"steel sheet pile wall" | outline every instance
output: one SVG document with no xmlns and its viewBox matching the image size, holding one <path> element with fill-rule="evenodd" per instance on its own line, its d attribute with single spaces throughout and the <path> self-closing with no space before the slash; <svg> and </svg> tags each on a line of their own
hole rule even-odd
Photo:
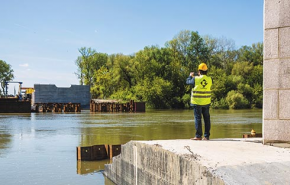
<svg viewBox="0 0 290 185">
<path fill-rule="evenodd" d="M 0 113 L 30 113 L 31 111 L 31 102 L 29 101 L 19 101 L 18 98 L 0 98 Z"/>
<path fill-rule="evenodd" d="M 76 148 L 77 154 L 77 160 L 90 161 L 98 160 L 111 159 L 121 153 L 121 145 L 110 145 L 107 144 L 103 145 L 95 145 L 91 146 L 81 147 L 80 146 Z"/>
<path fill-rule="evenodd" d="M 111 101 L 109 100 L 105 101 L 94 99 L 92 99 L 90 105 L 90 111 L 93 112 L 145 112 L 145 102 L 134 102 L 134 100 L 129 101 L 131 102 L 125 103 L 120 103 L 116 101 Z"/>
<path fill-rule="evenodd" d="M 81 104 L 79 103 L 36 103 L 35 106 L 36 112 L 81 112 Z"/>
</svg>

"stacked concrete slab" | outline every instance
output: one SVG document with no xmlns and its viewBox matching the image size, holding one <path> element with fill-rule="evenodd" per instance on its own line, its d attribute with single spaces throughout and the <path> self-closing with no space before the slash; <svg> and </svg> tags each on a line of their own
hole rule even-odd
<svg viewBox="0 0 290 185">
<path fill-rule="evenodd" d="M 263 79 L 264 84 L 263 115 L 263 129 L 264 143 L 282 141 L 290 141 L 290 10 L 290 0 L 265 0 L 264 3 L 264 75 Z"/>
<path fill-rule="evenodd" d="M 62 87 L 56 87 L 55 85 L 49 84 L 35 84 L 34 87 L 35 93 L 34 91 L 33 99 L 33 103 L 81 103 L 81 107 L 84 109 L 89 109 L 90 105 L 90 101 L 91 97 L 90 92 L 90 86 L 84 85 L 70 85 L 72 86 L 68 88 Z"/>
</svg>

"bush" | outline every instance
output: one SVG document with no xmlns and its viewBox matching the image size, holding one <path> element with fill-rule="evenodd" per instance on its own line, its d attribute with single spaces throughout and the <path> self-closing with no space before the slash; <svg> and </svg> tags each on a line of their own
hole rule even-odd
<svg viewBox="0 0 290 185">
<path fill-rule="evenodd" d="M 233 109 L 237 109 L 250 108 L 249 101 L 240 93 L 236 91 L 233 90 L 231 91 L 227 94 L 226 101 L 229 106 L 229 108 Z"/>
<path fill-rule="evenodd" d="M 253 101 L 254 107 L 258 108 L 262 108 L 263 104 L 263 88 L 261 84 L 255 84 L 254 87 L 254 94 L 253 92 L 254 96 Z"/>
<path fill-rule="evenodd" d="M 185 108 L 189 108 L 190 106 L 191 97 L 190 94 L 185 94 L 182 98 L 182 102 L 184 103 L 185 107 Z"/>
<path fill-rule="evenodd" d="M 229 109 L 229 106 L 226 101 L 225 98 L 221 98 L 220 100 L 214 100 L 211 105 L 213 107 L 211 108 L 218 109 Z"/>
<path fill-rule="evenodd" d="M 163 108 L 170 108 L 171 98 L 172 85 L 170 82 L 159 77 L 154 77 L 153 81 L 152 79 L 146 78 L 139 84 L 134 87 L 135 93 L 136 91 L 136 96 L 141 97 L 142 97 L 142 101 L 145 101 L 147 105 L 145 105 L 149 108 L 158 108 L 156 109 Z"/>
</svg>

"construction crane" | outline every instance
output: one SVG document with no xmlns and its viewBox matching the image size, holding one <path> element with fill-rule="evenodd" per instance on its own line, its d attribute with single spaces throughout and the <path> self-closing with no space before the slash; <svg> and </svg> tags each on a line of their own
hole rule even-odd
<svg viewBox="0 0 290 185">
<path fill-rule="evenodd" d="M 24 82 L 10 81 L 4 81 L 4 88 L 5 86 L 4 94 L 6 98 L 8 95 L 8 87 L 9 83 L 19 83 L 19 85 L 18 96 L 20 101 L 22 98 L 21 91 L 22 83 Z"/>
</svg>

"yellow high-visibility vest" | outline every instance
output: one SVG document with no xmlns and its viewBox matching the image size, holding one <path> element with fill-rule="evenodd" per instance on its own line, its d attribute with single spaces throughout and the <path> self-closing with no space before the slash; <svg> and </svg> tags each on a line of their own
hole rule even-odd
<svg viewBox="0 0 290 185">
<path fill-rule="evenodd" d="M 211 77 L 209 77 L 205 75 L 200 75 L 202 76 L 196 76 L 195 79 L 195 86 L 196 87 L 192 88 L 191 97 L 191 104 L 202 105 L 207 105 L 211 103 L 211 91 L 212 81 Z"/>
</svg>

